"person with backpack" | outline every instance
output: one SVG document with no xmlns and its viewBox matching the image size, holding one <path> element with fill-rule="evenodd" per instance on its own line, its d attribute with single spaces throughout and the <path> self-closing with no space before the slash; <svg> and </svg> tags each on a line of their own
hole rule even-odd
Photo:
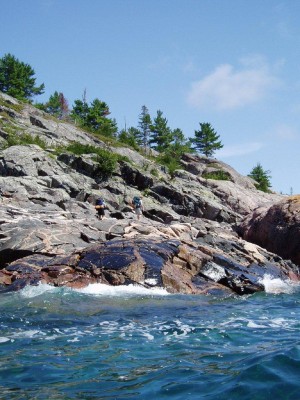
<svg viewBox="0 0 300 400">
<path fill-rule="evenodd" d="M 137 196 L 135 196 L 132 201 L 132 206 L 137 216 L 138 221 L 139 220 L 141 215 L 144 210 L 143 209 L 143 205 L 141 197 Z"/>
<path fill-rule="evenodd" d="M 105 211 L 106 205 L 104 199 L 100 197 L 100 198 L 97 199 L 96 202 L 95 208 L 98 214 L 98 218 L 101 220 L 103 219 L 105 215 Z"/>
</svg>

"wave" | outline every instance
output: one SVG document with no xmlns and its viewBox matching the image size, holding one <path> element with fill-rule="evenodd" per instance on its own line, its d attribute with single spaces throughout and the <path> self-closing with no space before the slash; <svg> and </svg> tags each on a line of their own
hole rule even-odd
<svg viewBox="0 0 300 400">
<path fill-rule="evenodd" d="M 80 289 L 76 289 L 65 287 L 56 287 L 46 284 L 41 283 L 36 286 L 27 286 L 19 292 L 22 297 L 28 298 L 32 298 L 48 293 L 63 293 L 61 292 L 70 293 L 81 293 L 90 295 L 101 296 L 119 297 L 130 296 L 145 296 L 149 295 L 153 296 L 165 296 L 170 295 L 166 289 L 158 287 L 146 288 L 143 286 L 130 284 L 130 285 L 111 286 L 103 284 L 98 283 L 89 285 L 85 287 Z"/>
<path fill-rule="evenodd" d="M 170 294 L 164 288 L 156 287 L 150 288 L 146 288 L 142 286 L 130 284 L 130 285 L 111 286 L 103 284 L 97 283 L 95 284 L 91 284 L 84 288 L 80 289 L 76 289 L 76 291 L 82 293 L 95 295 L 112 296 L 121 297 L 131 295 L 154 295 L 165 296 Z"/>
<path fill-rule="evenodd" d="M 123 297 L 126 296 L 145 296 L 149 295 L 156 296 L 166 296 L 171 294 L 166 289 L 159 287 L 153 287 L 149 288 L 136 284 L 113 286 L 111 286 L 99 283 L 92 284 L 80 289 L 76 289 L 65 287 L 56 287 L 46 284 L 41 283 L 36 286 L 27 286 L 20 291 L 20 296 L 27 298 L 33 298 L 48 293 L 59 293 L 63 292 L 68 293 L 72 292 L 75 293 L 80 293 L 97 296 Z M 279 278 L 275 278 L 268 274 L 266 274 L 258 282 L 263 285 L 266 293 L 271 294 L 279 294 L 281 293 L 292 294 L 298 291 L 300 287 L 300 283 L 289 280 L 283 280 Z"/>
<path fill-rule="evenodd" d="M 279 278 L 275 278 L 268 274 L 265 274 L 262 279 L 259 280 L 259 284 L 260 282 L 264 287 L 266 293 L 278 294 L 283 293 L 290 294 L 294 293 L 299 290 L 300 286 L 298 282 L 296 282 L 289 280 L 283 280 Z"/>
<path fill-rule="evenodd" d="M 39 283 L 39 284 L 35 286 L 31 286 L 29 285 L 20 290 L 19 294 L 23 297 L 27 298 L 31 298 L 39 296 L 44 294 L 48 292 L 57 292 L 61 289 L 47 284 Z"/>
</svg>

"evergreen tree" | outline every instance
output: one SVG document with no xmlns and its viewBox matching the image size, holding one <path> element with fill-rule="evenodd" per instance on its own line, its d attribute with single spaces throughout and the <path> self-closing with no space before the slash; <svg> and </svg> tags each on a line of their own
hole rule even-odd
<svg viewBox="0 0 300 400">
<path fill-rule="evenodd" d="M 89 111 L 86 118 L 86 122 L 87 126 L 91 128 L 94 131 L 98 131 L 105 122 L 106 118 L 110 113 L 108 105 L 104 102 L 96 98 L 91 104 L 90 108 L 89 106 Z"/>
<path fill-rule="evenodd" d="M 172 177 L 174 174 L 176 169 L 181 169 L 181 158 L 184 153 L 189 153 L 193 151 L 191 148 L 191 143 L 185 137 L 181 129 L 177 128 L 171 132 L 172 136 L 172 143 L 170 143 L 158 157 L 157 160 L 165 166 L 167 167 L 170 174 Z"/>
<path fill-rule="evenodd" d="M 86 126 L 87 124 L 87 118 L 89 111 L 89 107 L 86 101 L 83 101 L 78 99 L 74 101 L 74 105 L 71 112 L 71 117 L 74 119 L 75 123 L 76 123 L 82 126 Z"/>
<path fill-rule="evenodd" d="M 64 97 L 63 93 L 55 91 L 53 95 L 50 96 L 48 102 L 44 104 L 36 104 L 37 107 L 58 118 L 64 118 L 68 115 L 69 111 L 68 103 L 66 98 Z"/>
<path fill-rule="evenodd" d="M 160 152 L 161 152 L 168 148 L 172 141 L 172 134 L 171 130 L 168 126 L 168 122 L 166 118 L 163 117 L 163 112 L 159 110 L 158 109 L 156 119 L 155 117 L 154 122 L 150 127 L 151 133 L 151 137 L 149 141 L 149 145 L 154 145 L 153 148 Z"/>
<path fill-rule="evenodd" d="M 11 54 L 7 54 L 2 58 L 0 60 L 0 90 L 5 93 L 14 97 L 20 100 L 27 100 L 31 101 L 31 97 L 44 93 L 44 83 L 39 86 L 35 86 L 36 77 L 34 77 L 35 73 L 31 66 L 20 61 Z"/>
<path fill-rule="evenodd" d="M 115 119 L 104 118 L 99 126 L 99 128 L 95 131 L 93 132 L 96 132 L 104 136 L 109 137 L 116 138 L 118 129 L 117 123 Z"/>
<path fill-rule="evenodd" d="M 137 150 L 138 150 L 138 144 L 136 140 L 137 137 L 139 136 L 140 132 L 137 128 L 133 127 L 129 127 L 131 128 L 121 130 L 118 136 L 118 140 L 122 143 L 124 143 L 132 147 Z"/>
<path fill-rule="evenodd" d="M 172 142 L 167 149 L 167 151 L 173 153 L 174 157 L 180 158 L 181 157 L 183 153 L 188 153 L 193 152 L 190 141 L 186 139 L 181 129 L 177 128 L 176 129 L 172 131 L 172 137 L 173 141 Z"/>
<path fill-rule="evenodd" d="M 263 169 L 260 163 L 256 163 L 258 164 L 253 168 L 248 176 L 254 179 L 257 183 L 255 185 L 258 190 L 260 190 L 264 192 L 270 192 L 271 185 L 270 180 L 271 176 L 270 175 L 270 171 L 268 170 L 263 170 Z"/>
<path fill-rule="evenodd" d="M 60 116 L 61 107 L 59 94 L 56 90 L 53 95 L 50 96 L 48 101 L 45 106 L 45 111 L 50 114 L 57 117 Z"/>
<path fill-rule="evenodd" d="M 209 157 L 213 155 L 215 151 L 223 147 L 223 146 L 219 140 L 219 136 L 212 127 L 210 123 L 200 123 L 200 127 L 201 129 L 197 131 L 195 129 L 195 137 L 190 139 L 191 143 L 194 145 L 194 149 L 198 150 L 199 152 L 204 154 L 205 156 Z"/>
<path fill-rule="evenodd" d="M 73 108 L 71 113 L 71 117 L 81 126 L 90 129 L 91 131 L 96 132 L 105 136 L 111 137 L 115 137 L 118 129 L 115 119 L 110 119 L 106 117 L 110 114 L 108 105 L 104 102 L 96 98 L 89 107 L 85 100 L 75 100 Z"/>
<path fill-rule="evenodd" d="M 146 151 L 149 142 L 150 130 L 151 123 L 152 123 L 150 115 L 148 110 L 146 106 L 144 106 L 146 105 L 142 106 L 141 114 L 139 116 L 139 123 L 138 125 L 140 129 L 136 131 L 136 140 L 138 144 L 143 146 Z"/>
</svg>

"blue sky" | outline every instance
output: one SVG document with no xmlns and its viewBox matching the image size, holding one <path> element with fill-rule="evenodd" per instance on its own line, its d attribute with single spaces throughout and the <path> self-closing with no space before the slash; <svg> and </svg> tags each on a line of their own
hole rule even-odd
<svg viewBox="0 0 300 400">
<path fill-rule="evenodd" d="M 152 117 L 156 116 L 157 109 L 162 111 L 172 129 L 181 128 L 186 137 L 191 137 L 202 122 L 209 122 L 219 135 L 224 147 L 215 153 L 215 157 L 229 164 L 243 175 L 247 175 L 257 163 L 270 172 L 273 190 L 287 194 L 300 192 L 300 26 L 299 22 L 300 0 L 82 0 L 0 0 L 0 57 L 7 53 L 15 55 L 18 59 L 31 65 L 35 72 L 36 84 L 45 83 L 45 95 L 36 96 L 35 101 L 46 101 L 55 90 L 63 92 L 71 107 L 75 99 L 82 99 L 85 89 L 88 103 L 99 97 L 110 106 L 111 117 L 116 119 L 119 129 L 137 125 L 142 106 L 146 105 Z"/>
</svg>

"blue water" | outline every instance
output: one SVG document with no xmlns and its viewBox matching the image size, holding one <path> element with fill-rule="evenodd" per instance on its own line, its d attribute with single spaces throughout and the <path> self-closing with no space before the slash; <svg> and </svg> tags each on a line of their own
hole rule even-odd
<svg viewBox="0 0 300 400">
<path fill-rule="evenodd" d="M 300 326 L 299 287 L 275 286 L 274 293 L 262 293 L 243 297 L 202 295 L 198 296 L 178 295 L 168 295 L 164 292 L 133 288 L 106 289 L 100 285 L 93 285 L 83 292 L 62 288 L 52 288 L 43 285 L 24 289 L 19 293 L 0 294 L 0 399 L 6 399 L 163 399 L 264 399 L 300 399 Z"/>
</svg>

